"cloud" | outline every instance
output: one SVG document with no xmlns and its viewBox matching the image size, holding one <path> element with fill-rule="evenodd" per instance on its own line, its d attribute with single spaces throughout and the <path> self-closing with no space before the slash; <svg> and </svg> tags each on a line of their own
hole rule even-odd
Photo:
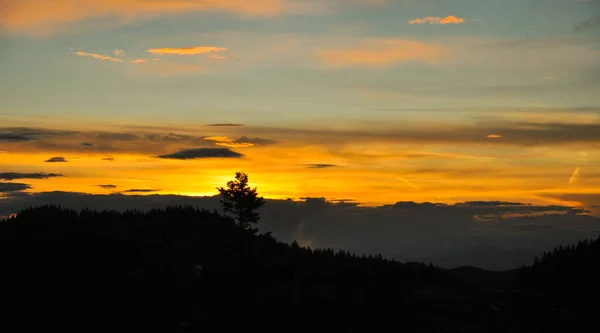
<svg viewBox="0 0 600 333">
<path fill-rule="evenodd" d="M 87 142 L 84 142 L 80 143 L 81 146 L 86 147 L 91 147 L 95 146 L 91 143 Z"/>
<path fill-rule="evenodd" d="M 310 2 L 306 3 L 293 1 L 277 0 L 237 0 L 217 1 L 195 0 L 90 0 L 53 0 L 51 9 L 48 5 L 48 0 L 7 0 L 2 3 L 3 9 L 0 13 L 0 27 L 8 31 L 45 36 L 60 31 L 72 30 L 72 25 L 90 19 L 112 18 L 111 26 L 126 24 L 136 20 L 141 20 L 170 15 L 207 12 L 212 13 L 217 12 L 233 14 L 240 16 L 272 16 L 293 13 L 314 13 L 322 10 L 323 5 Z"/>
<path fill-rule="evenodd" d="M 112 157 L 105 157 L 107 158 L 102 158 L 103 161 L 114 161 L 116 160 Z"/>
<path fill-rule="evenodd" d="M 588 30 L 590 30 L 600 28 L 600 16 L 596 16 L 596 17 L 591 18 L 584 21 L 574 26 L 574 31 L 578 32 L 582 32 Z"/>
<path fill-rule="evenodd" d="M 0 182 L 0 193 L 6 193 L 10 194 L 12 192 L 19 192 L 24 191 L 28 189 L 31 189 L 31 186 L 27 184 L 19 183 L 12 183 Z"/>
<path fill-rule="evenodd" d="M 541 195 L 542 197 L 551 198 L 572 202 L 576 202 L 587 207 L 596 207 L 600 208 L 600 193 L 554 193 L 548 194 L 550 193 L 546 193 Z"/>
<path fill-rule="evenodd" d="M 130 189 L 122 192 L 125 193 L 148 193 L 157 192 L 161 190 L 153 189 Z"/>
<path fill-rule="evenodd" d="M 125 52 L 121 49 L 117 49 L 113 51 L 113 54 L 116 56 L 124 56 L 125 54 Z"/>
<path fill-rule="evenodd" d="M 316 51 L 316 56 L 331 67 L 369 66 L 374 67 L 384 67 L 392 65 L 399 62 L 412 61 L 421 61 L 430 62 L 439 59 L 448 55 L 448 51 L 439 45 L 410 40 L 391 39 L 387 40 L 368 40 L 357 43 L 354 47 L 325 49 Z"/>
<path fill-rule="evenodd" d="M 244 156 L 244 155 L 231 150 L 228 148 L 199 148 L 195 149 L 185 149 L 178 152 L 166 155 L 162 155 L 157 157 L 164 159 L 176 159 L 185 160 L 190 159 L 213 158 L 240 158 Z"/>
<path fill-rule="evenodd" d="M 10 128 L 0 128 L 0 133 L 18 137 L 20 141 L 4 141 L 1 150 L 11 153 L 44 152 L 51 155 L 67 155 L 81 153 L 80 142 L 93 142 L 95 146 L 86 148 L 87 152 L 108 158 L 117 154 L 142 154 L 150 156 L 165 155 L 183 149 L 209 148 L 262 147 L 275 144 L 329 147 L 340 145 L 351 145 L 358 142 L 362 144 L 389 144 L 403 142 L 408 145 L 438 144 L 444 146 L 493 144 L 498 147 L 585 146 L 590 149 L 600 143 L 600 123 L 593 118 L 578 119 L 570 115 L 571 109 L 564 109 L 565 116 L 546 114 L 541 118 L 528 121 L 512 121 L 506 116 L 501 119 L 482 120 L 474 124 L 466 124 L 435 122 L 425 125 L 415 122 L 389 123 L 375 122 L 360 125 L 352 130 L 326 128 L 231 126 L 204 127 L 208 134 L 221 134 L 201 136 L 191 127 L 159 127 L 141 128 L 136 126 L 114 127 L 115 132 L 103 132 L 82 130 L 69 132 L 58 129 Z M 376 154 L 393 158 L 439 158 L 443 159 L 456 158 L 484 159 L 481 154 L 447 154 L 418 151 L 396 152 Z M 375 155 L 363 152 L 356 152 L 348 158 L 363 158 Z M 488 138 L 489 135 L 501 135 L 501 138 Z M 521 118 L 527 112 L 518 112 Z M 230 135 L 242 135 L 237 138 Z M 590 109 L 591 114 L 597 112 Z"/>
<path fill-rule="evenodd" d="M 257 146 L 264 146 L 271 145 L 277 142 L 273 140 L 264 139 L 256 137 L 257 138 L 250 138 L 243 136 L 238 139 L 234 139 L 224 136 L 210 136 L 203 139 L 207 141 L 212 141 L 216 142 L 216 145 L 221 146 L 232 148 L 245 148 Z"/>
<path fill-rule="evenodd" d="M 68 137 L 76 135 L 78 132 L 74 131 L 58 130 L 52 130 L 41 128 L 13 127 L 0 128 L 0 141 L 11 142 L 26 142 L 51 138 L 56 139 L 63 137 Z"/>
<path fill-rule="evenodd" d="M 91 57 L 95 59 L 102 60 L 106 60 L 116 62 L 122 62 L 123 60 L 109 56 L 99 54 L 84 52 L 78 51 L 80 52 L 75 52 L 74 55 L 81 56 L 86 56 Z"/>
<path fill-rule="evenodd" d="M 576 243 L 579 239 L 596 238 L 600 229 L 600 219 L 583 214 L 578 210 L 568 206 L 541 206 L 521 204 L 517 202 L 485 201 L 459 203 L 454 205 L 430 203 L 399 202 L 395 204 L 372 207 L 365 207 L 344 201 L 333 202 L 323 198 L 306 198 L 302 201 L 268 199 L 260 211 L 261 220 L 258 226 L 261 232 L 271 231 L 278 240 L 289 242 L 294 240 L 311 242 L 313 248 L 331 247 L 358 253 L 373 254 L 377 253 L 403 261 L 424 261 L 447 267 L 466 265 L 475 265 L 490 269 L 508 269 L 531 263 L 533 257 L 560 244 Z M 211 210 L 220 208 L 219 197 L 191 197 L 172 195 L 154 195 L 150 198 L 139 195 L 90 195 L 79 193 L 51 192 L 3 199 L 0 209 L 0 216 L 7 216 L 26 207 L 53 204 L 76 209 L 105 209 L 122 211 L 136 209 L 144 211 L 176 205 L 190 206 Z"/>
<path fill-rule="evenodd" d="M 496 143 L 509 146 L 518 145 L 538 146 L 542 145 L 589 144 L 596 144 L 600 139 L 600 123 L 596 123 L 520 122 L 504 121 L 506 122 L 488 122 L 479 124 L 474 127 L 470 125 L 454 125 L 444 124 L 442 132 L 439 126 L 429 126 L 422 128 L 416 128 L 414 124 L 391 128 L 383 126 L 377 129 L 364 127 L 352 131 L 338 130 L 299 129 L 285 128 L 262 128 L 260 132 L 265 136 L 274 133 L 291 138 L 304 138 L 309 137 L 322 142 L 337 143 L 349 143 L 358 140 L 370 140 L 382 142 L 395 142 L 401 140 L 407 143 L 428 143 L 457 144 L 480 143 L 491 133 L 502 133 L 502 139 Z"/>
<path fill-rule="evenodd" d="M 443 24 L 441 25 L 450 24 L 460 24 L 465 22 L 466 21 L 462 18 L 450 15 L 451 16 L 441 17 L 434 17 L 428 16 L 430 17 L 417 18 L 409 21 L 409 24 Z"/>
<path fill-rule="evenodd" d="M 495 134 L 491 134 L 487 135 L 487 138 L 492 139 L 497 139 L 502 137 L 501 135 Z"/>
<path fill-rule="evenodd" d="M 208 124 L 204 126 L 211 127 L 240 127 L 247 126 L 243 124 L 229 123 L 218 123 L 214 124 Z"/>
<path fill-rule="evenodd" d="M 577 166 L 570 178 L 569 181 L 569 185 L 574 185 L 579 181 L 580 175 L 580 168 L 581 167 Z"/>
<path fill-rule="evenodd" d="M 301 164 L 300 166 L 311 169 L 318 169 L 333 168 L 338 167 L 338 165 L 330 164 Z"/>
<path fill-rule="evenodd" d="M 134 59 L 136 60 L 132 60 L 131 63 L 134 64 L 146 64 L 147 62 L 147 60 L 141 59 Z"/>
<path fill-rule="evenodd" d="M 63 157 L 53 157 L 45 161 L 47 163 L 60 163 L 69 162 Z"/>
<path fill-rule="evenodd" d="M 159 55 L 195 55 L 213 52 L 218 52 L 227 50 L 227 48 L 212 46 L 196 46 L 194 47 L 170 48 L 160 48 L 148 49 L 147 52 L 152 54 Z"/>
<path fill-rule="evenodd" d="M 214 54 L 210 57 L 217 60 L 226 60 L 227 58 L 228 57 L 224 56 L 218 54 Z"/>
<path fill-rule="evenodd" d="M 0 133 L 0 143 L 1 141 L 8 142 L 20 142 L 29 141 L 32 139 L 31 138 L 24 135 L 5 133 Z"/>
<path fill-rule="evenodd" d="M 5 173 L 0 173 L 0 180 L 6 180 L 10 181 L 20 179 L 46 179 L 58 177 L 63 177 L 63 175 L 61 174 L 47 173 L 23 173 L 7 172 L 3 172 Z"/>
<path fill-rule="evenodd" d="M 128 133 L 111 133 L 105 132 L 107 133 L 99 133 L 95 136 L 100 140 L 117 141 L 133 141 L 138 140 L 141 138 L 140 137 L 134 134 Z"/>
<path fill-rule="evenodd" d="M 101 184 L 103 185 L 98 185 L 96 186 L 104 189 L 114 189 L 118 187 L 116 185 L 108 184 Z"/>
</svg>

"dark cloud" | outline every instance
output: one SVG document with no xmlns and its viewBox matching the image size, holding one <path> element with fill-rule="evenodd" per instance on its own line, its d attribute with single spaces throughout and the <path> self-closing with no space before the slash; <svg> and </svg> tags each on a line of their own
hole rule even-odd
<svg viewBox="0 0 600 333">
<path fill-rule="evenodd" d="M 205 137 L 195 137 L 190 135 L 186 135 L 173 133 L 168 133 L 167 135 L 157 134 L 147 134 L 143 137 L 146 139 L 153 142 L 165 142 L 178 143 L 187 141 L 190 142 L 195 142 L 204 138 Z"/>
<path fill-rule="evenodd" d="M 47 163 L 60 163 L 69 162 L 63 157 L 53 157 L 45 161 Z"/>
<path fill-rule="evenodd" d="M 41 129 L 22 127 L 11 127 L 9 128 L 0 128 L 0 141 L 15 142 L 26 142 L 50 138 L 64 137 L 73 136 L 79 132 L 73 131 L 57 130 Z"/>
<path fill-rule="evenodd" d="M 122 192 L 125 193 L 149 193 L 161 191 L 158 189 L 130 189 Z"/>
<path fill-rule="evenodd" d="M 6 180 L 10 181 L 20 179 L 45 179 L 57 177 L 63 177 L 63 175 L 61 174 L 47 173 L 20 173 L 10 172 L 6 172 L 4 173 L 0 173 L 0 180 Z"/>
<path fill-rule="evenodd" d="M 112 157 L 105 157 L 107 158 L 102 158 L 102 160 L 107 161 L 114 161 L 116 160 Z"/>
<path fill-rule="evenodd" d="M 299 129 L 265 128 L 258 129 L 263 133 L 273 133 L 298 138 L 314 138 L 323 143 L 346 143 L 361 140 L 400 141 L 407 143 L 422 143 L 463 144 L 487 142 L 499 145 L 554 145 L 578 143 L 600 143 L 600 123 L 545 123 L 517 122 L 511 123 L 483 122 L 474 126 L 455 126 L 449 125 L 443 128 L 417 128 L 413 126 L 406 126 L 391 130 L 380 129 L 376 130 L 362 130 L 346 131 Z M 502 137 L 491 142 L 487 137 L 491 133 L 497 134 Z"/>
<path fill-rule="evenodd" d="M 84 142 L 80 143 L 81 146 L 86 147 L 91 147 L 95 146 L 91 143 L 87 142 Z"/>
<path fill-rule="evenodd" d="M 577 202 L 587 208 L 600 214 L 600 193 L 565 193 L 561 194 L 541 194 L 540 196 L 542 197 L 555 199 L 572 202 Z"/>
<path fill-rule="evenodd" d="M 540 206 L 492 201 L 449 205 L 434 203 L 403 202 L 375 207 L 366 207 L 346 202 L 332 202 L 322 198 L 305 198 L 305 201 L 281 200 L 269 200 L 261 210 L 261 220 L 258 225 L 262 232 L 272 231 L 279 240 L 289 242 L 296 240 L 302 245 L 309 245 L 314 248 L 330 247 L 360 253 L 378 253 L 401 260 L 424 261 L 447 267 L 475 265 L 490 269 L 501 269 L 514 268 L 531 262 L 532 257 L 559 244 L 573 243 L 585 238 L 596 238 L 600 230 L 600 218 L 585 215 L 570 206 Z M 147 196 L 131 194 L 92 195 L 77 193 L 53 192 L 35 194 L 28 196 L 4 198 L 0 207 L 0 216 L 8 216 L 26 207 L 48 204 L 55 204 L 76 209 L 88 208 L 95 209 L 125 210 L 132 209 L 146 210 L 177 205 L 188 205 L 211 210 L 220 208 L 219 197 L 191 197 L 172 195 L 157 195 Z M 482 222 L 476 217 L 484 213 L 496 217 Z"/>
<path fill-rule="evenodd" d="M 27 184 L 19 183 L 12 183 L 0 182 L 0 193 L 5 193 L 18 192 L 26 190 L 31 188 L 31 186 Z"/>
<path fill-rule="evenodd" d="M 218 123 L 214 124 L 208 124 L 205 126 L 210 127 L 241 127 L 245 126 L 244 124 L 228 123 Z"/>
<path fill-rule="evenodd" d="M 584 21 L 574 26 L 574 31 L 579 32 L 583 32 L 583 31 L 595 29 L 600 28 L 600 16 L 596 16 L 596 17 L 591 18 Z"/>
<path fill-rule="evenodd" d="M 244 136 L 243 136 L 238 139 L 232 142 L 239 144 L 249 143 L 252 144 L 259 146 L 263 146 L 275 144 L 278 142 L 274 140 L 265 139 L 257 137 L 251 138 Z"/>
<path fill-rule="evenodd" d="M 466 204 L 466 205 L 478 207 L 485 206 L 526 206 L 525 204 L 521 203 L 510 202 L 496 201 L 469 201 L 464 203 Z"/>
<path fill-rule="evenodd" d="M 212 158 L 240 158 L 244 156 L 244 155 L 231 150 L 228 148 L 199 148 L 195 149 L 185 149 L 178 152 L 166 155 L 162 155 L 157 157 L 164 159 L 176 159 L 185 160 L 189 159 Z"/>
<path fill-rule="evenodd" d="M 102 185 L 97 185 L 97 186 L 102 188 L 105 189 L 114 189 L 118 187 L 116 185 L 108 184 L 104 184 Z"/>
<path fill-rule="evenodd" d="M 330 164 L 302 164 L 298 165 L 300 166 L 311 169 L 318 169 L 333 168 L 338 167 L 338 165 Z"/>
<path fill-rule="evenodd" d="M 112 141 L 131 141 L 138 140 L 141 138 L 140 137 L 134 134 L 128 133 L 98 133 L 96 137 L 101 140 Z"/>
<path fill-rule="evenodd" d="M 0 133 L 0 142 L 22 142 L 31 141 L 31 138 L 23 135 L 6 133 Z"/>
</svg>

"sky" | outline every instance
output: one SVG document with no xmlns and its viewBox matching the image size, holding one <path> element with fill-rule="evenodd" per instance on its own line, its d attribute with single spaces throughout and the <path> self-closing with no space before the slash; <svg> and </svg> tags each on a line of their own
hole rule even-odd
<svg viewBox="0 0 600 333">
<path fill-rule="evenodd" d="M 8 199 L 29 194 L 57 191 L 93 194 L 166 194 L 210 196 L 238 171 L 247 172 L 261 195 L 271 199 L 321 198 L 373 208 L 405 201 L 453 204 L 469 201 L 506 201 L 538 205 L 558 205 L 584 208 L 590 215 L 600 215 L 600 13 L 600 1 L 534 0 L 229 0 L 0 0 L 0 197 Z"/>
</svg>

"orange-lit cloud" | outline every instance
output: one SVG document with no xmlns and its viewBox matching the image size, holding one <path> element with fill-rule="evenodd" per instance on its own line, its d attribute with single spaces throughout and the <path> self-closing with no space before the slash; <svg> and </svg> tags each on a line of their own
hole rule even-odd
<svg viewBox="0 0 600 333">
<path fill-rule="evenodd" d="M 150 54 L 165 55 L 196 55 L 205 53 L 225 51 L 227 48 L 212 46 L 197 46 L 195 47 L 171 48 L 156 48 L 147 50 Z"/>
<path fill-rule="evenodd" d="M 79 51 L 81 52 L 75 52 L 74 55 L 81 56 L 88 56 L 94 58 L 94 59 L 105 60 L 116 62 L 122 62 L 122 60 L 120 59 L 109 56 L 99 54 L 84 52 Z"/>
<path fill-rule="evenodd" d="M 317 57 L 326 62 L 329 66 L 334 67 L 361 66 L 388 66 L 398 62 L 407 61 L 433 61 L 447 55 L 448 51 L 438 45 L 409 40 L 392 39 L 388 40 L 371 40 L 360 42 L 355 46 L 349 47 L 320 50 L 316 52 Z"/>
<path fill-rule="evenodd" d="M 230 138 L 225 136 L 211 136 L 209 137 L 204 138 L 204 140 L 208 141 L 225 142 L 231 142 L 234 140 Z"/>
<path fill-rule="evenodd" d="M 256 146 L 256 144 L 251 142 L 245 142 L 242 140 L 235 140 L 231 138 L 224 136 L 210 136 L 212 137 L 208 137 L 204 138 L 204 140 L 209 141 L 214 141 L 217 146 L 221 146 L 231 148 L 247 148 Z"/>
<path fill-rule="evenodd" d="M 317 10 L 313 4 L 300 4 L 283 0 L 158 0 L 52 0 L 3 0 L 0 15 L 0 25 L 4 30 L 24 32 L 37 35 L 47 35 L 66 28 L 70 24 L 92 18 L 118 18 L 121 23 L 126 23 L 135 19 L 141 19 L 167 15 L 180 14 L 194 12 L 223 12 L 240 15 L 261 16 L 270 16 L 292 12 L 311 12 Z"/>
<path fill-rule="evenodd" d="M 228 59 L 226 58 L 228 57 L 224 56 L 218 54 L 214 54 L 213 56 L 212 54 L 212 58 L 218 60 L 223 60 Z"/>
<path fill-rule="evenodd" d="M 489 134 L 487 137 L 487 138 L 492 139 L 502 138 L 501 137 L 501 135 L 495 134 Z"/>
<path fill-rule="evenodd" d="M 443 24 L 441 25 L 450 24 L 460 24 L 465 22 L 466 21 L 462 18 L 450 15 L 451 16 L 442 17 L 434 17 L 428 16 L 430 17 L 417 18 L 409 21 L 409 24 Z"/>
<path fill-rule="evenodd" d="M 132 60 L 131 63 L 136 64 L 146 64 L 147 62 L 147 60 L 141 59 L 135 59 L 137 60 Z"/>
<path fill-rule="evenodd" d="M 120 49 L 117 49 L 113 51 L 113 54 L 116 56 L 124 56 L 125 54 L 124 50 Z"/>
</svg>

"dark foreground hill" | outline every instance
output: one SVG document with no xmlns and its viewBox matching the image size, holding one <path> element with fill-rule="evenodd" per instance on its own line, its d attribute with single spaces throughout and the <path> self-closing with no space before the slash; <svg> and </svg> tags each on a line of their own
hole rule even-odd
<svg viewBox="0 0 600 333">
<path fill-rule="evenodd" d="M 241 329 L 251 331 L 324 332 L 546 332 L 556 328 L 573 328 L 584 323 L 594 310 L 587 307 L 579 312 L 556 315 L 548 306 L 563 306 L 550 301 L 564 300 L 547 291 L 552 282 L 537 286 L 535 281 L 543 279 L 542 270 L 533 268 L 496 273 L 470 268 L 447 271 L 419 263 L 399 263 L 376 256 L 359 256 L 341 251 L 317 250 L 281 243 L 268 234 L 256 235 L 241 229 L 233 221 L 214 212 L 178 207 L 144 213 L 132 211 L 126 213 L 66 210 L 55 207 L 43 207 L 23 211 L 16 217 L 0 223 L 0 249 L 2 293 L 3 325 L 23 331 L 41 327 L 54 330 L 106 331 L 123 330 L 170 332 L 231 332 Z"/>
</svg>

